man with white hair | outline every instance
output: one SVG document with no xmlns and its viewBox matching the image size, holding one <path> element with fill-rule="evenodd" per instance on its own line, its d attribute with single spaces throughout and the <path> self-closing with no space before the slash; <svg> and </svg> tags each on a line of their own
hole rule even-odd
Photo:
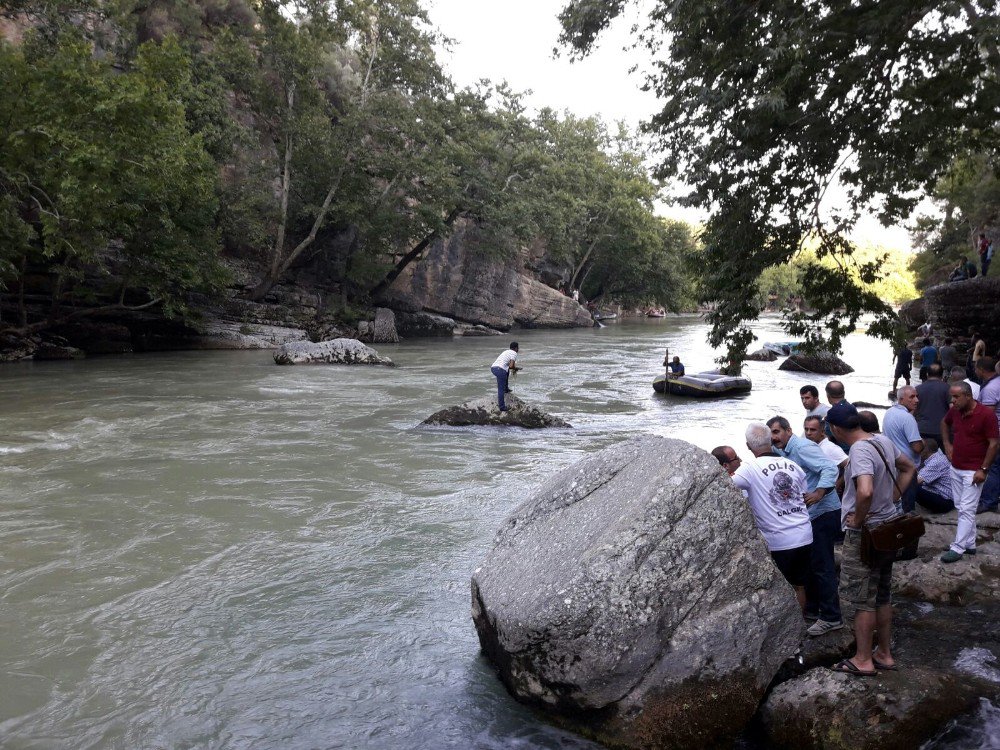
<svg viewBox="0 0 1000 750">
<path fill-rule="evenodd" d="M 805 500 L 807 488 L 805 471 L 793 461 L 774 452 L 769 429 L 764 423 L 750 423 L 746 430 L 746 444 L 756 459 L 745 462 L 735 471 L 732 478 L 737 487 L 746 493 L 758 528 L 763 535 L 775 564 L 795 590 L 801 608 L 805 608 L 805 586 L 811 572 L 812 529 Z"/>
<path fill-rule="evenodd" d="M 917 421 L 913 415 L 918 408 L 919 400 L 916 388 L 910 384 L 897 390 L 897 403 L 890 407 L 883 419 L 883 434 L 890 439 L 900 452 L 916 466 L 920 466 L 920 456 L 924 447 Z M 904 512 L 915 510 L 917 487 L 915 482 L 911 482 L 909 486 L 902 487 L 901 505 Z"/>
</svg>

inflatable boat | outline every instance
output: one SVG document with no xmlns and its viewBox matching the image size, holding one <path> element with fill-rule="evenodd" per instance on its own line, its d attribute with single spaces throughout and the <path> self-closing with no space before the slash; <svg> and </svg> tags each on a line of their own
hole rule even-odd
<svg viewBox="0 0 1000 750">
<path fill-rule="evenodd" d="M 669 377 L 668 392 L 672 395 L 699 398 L 723 397 L 749 393 L 753 385 L 748 378 L 741 376 L 728 376 L 715 371 L 709 371 L 691 375 L 673 376 Z M 663 393 L 664 389 L 665 375 L 658 375 L 653 382 L 653 387 L 656 392 Z"/>
<path fill-rule="evenodd" d="M 797 341 L 789 341 L 785 342 L 770 342 L 762 344 L 762 348 L 771 351 L 780 356 L 788 356 L 796 351 L 801 342 Z"/>
</svg>

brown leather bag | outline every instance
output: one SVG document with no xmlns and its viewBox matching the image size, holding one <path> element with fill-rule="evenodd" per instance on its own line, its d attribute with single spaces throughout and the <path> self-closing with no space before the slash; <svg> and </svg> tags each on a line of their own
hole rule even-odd
<svg viewBox="0 0 1000 750">
<path fill-rule="evenodd" d="M 923 517 L 914 511 L 903 514 L 872 528 L 865 527 L 862 532 L 861 547 L 861 561 L 867 566 L 872 567 L 883 560 L 900 558 L 900 553 L 910 549 L 913 553 L 904 559 L 913 559 L 919 538 L 925 534 L 925 523 Z M 884 454 L 876 441 L 868 441 L 876 450 L 902 498 L 903 491 L 899 486 Z"/>
</svg>

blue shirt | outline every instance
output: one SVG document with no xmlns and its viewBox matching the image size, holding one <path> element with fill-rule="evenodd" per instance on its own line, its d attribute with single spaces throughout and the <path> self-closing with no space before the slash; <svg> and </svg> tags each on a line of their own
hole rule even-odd
<svg viewBox="0 0 1000 750">
<path fill-rule="evenodd" d="M 676 362 L 670 362 L 668 366 L 672 374 L 679 375 L 685 375 L 685 370 L 684 365 L 680 361 Z"/>
<path fill-rule="evenodd" d="M 924 347 L 920 350 L 921 362 L 921 367 L 928 367 L 936 362 L 937 356 L 937 349 L 934 347 L 929 345 Z"/>
<path fill-rule="evenodd" d="M 839 472 L 837 465 L 826 456 L 817 444 L 808 439 L 792 435 L 784 449 L 775 448 L 776 452 L 792 460 L 805 470 L 808 491 L 812 491 L 821 486 L 831 488 L 819 502 L 807 507 L 810 520 L 816 519 L 824 513 L 841 508 L 840 499 L 835 487 Z"/>
<path fill-rule="evenodd" d="M 922 440 L 917 422 L 911 413 L 903 405 L 895 404 L 887 412 L 883 419 L 882 431 L 885 436 L 889 438 L 898 449 L 918 467 L 920 463 L 920 456 L 911 448 L 910 443 Z"/>
</svg>

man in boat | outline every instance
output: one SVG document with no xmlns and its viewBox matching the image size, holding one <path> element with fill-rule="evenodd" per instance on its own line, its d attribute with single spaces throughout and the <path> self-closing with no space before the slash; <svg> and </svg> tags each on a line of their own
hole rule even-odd
<svg viewBox="0 0 1000 750">
<path fill-rule="evenodd" d="M 802 468 L 788 458 L 780 456 L 774 451 L 768 426 L 754 422 L 745 431 L 747 448 L 754 454 L 754 460 L 743 463 L 732 476 L 735 486 L 746 493 L 757 526 L 764 538 L 776 566 L 795 591 L 800 607 L 805 607 L 805 586 L 810 576 L 812 531 L 804 497 L 806 493 L 806 476 Z"/>
<path fill-rule="evenodd" d="M 792 460 L 805 471 L 807 490 L 804 498 L 812 531 L 812 539 L 810 565 L 811 575 L 805 586 L 806 603 L 804 610 L 805 619 L 812 622 L 806 633 L 814 637 L 843 628 L 838 591 L 834 546 L 840 534 L 840 498 L 836 488 L 839 472 L 838 464 L 828 458 L 820 446 L 808 439 L 794 435 L 791 425 L 783 416 L 775 416 L 767 422 L 775 452 Z"/>
<path fill-rule="evenodd" d="M 682 362 L 680 361 L 679 356 L 674 356 L 667 366 L 669 368 L 670 374 L 676 377 L 683 376 L 685 373 L 685 368 Z"/>
<path fill-rule="evenodd" d="M 509 348 L 500 354 L 491 367 L 491 371 L 497 380 L 499 410 L 503 412 L 507 411 L 504 398 L 506 393 L 510 392 L 508 385 L 510 375 L 515 374 L 520 368 L 516 366 L 519 348 L 517 341 L 510 343 Z"/>
</svg>

